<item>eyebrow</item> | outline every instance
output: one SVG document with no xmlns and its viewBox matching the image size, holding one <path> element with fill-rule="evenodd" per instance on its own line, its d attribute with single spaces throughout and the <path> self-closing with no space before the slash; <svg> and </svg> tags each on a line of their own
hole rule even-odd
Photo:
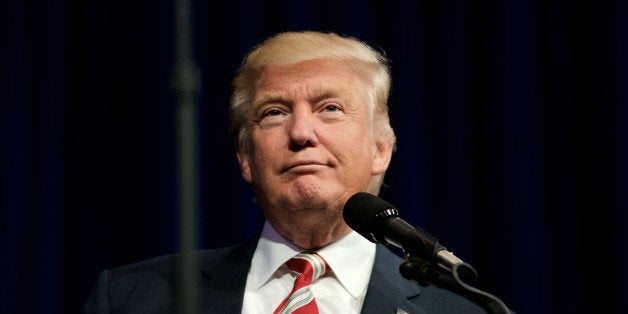
<svg viewBox="0 0 628 314">
<path fill-rule="evenodd" d="M 264 105 L 276 103 L 287 104 L 291 103 L 292 101 L 285 97 L 284 97 L 283 93 L 272 92 L 266 94 L 262 97 L 253 101 L 253 108 L 258 108 Z"/>
<path fill-rule="evenodd" d="M 315 95 L 314 100 L 318 101 L 319 100 L 327 98 L 332 98 L 337 97 L 348 98 L 350 95 L 349 89 L 343 86 L 320 86 L 320 85 L 312 89 L 312 94 Z"/>
<path fill-rule="evenodd" d="M 348 98 L 350 94 L 347 88 L 342 87 L 338 88 L 334 87 L 317 87 L 311 92 L 314 96 L 307 99 L 311 102 L 315 103 L 328 98 Z M 266 104 L 279 103 L 284 104 L 288 104 L 292 103 L 292 100 L 285 96 L 284 92 L 268 92 L 258 99 L 253 102 L 253 107 L 258 107 L 262 106 Z"/>
<path fill-rule="evenodd" d="M 316 89 L 313 94 L 315 96 L 310 100 L 313 102 L 318 102 L 324 99 L 333 98 L 341 98 L 345 99 L 349 98 L 350 94 L 346 88 L 319 88 L 321 89 Z"/>
</svg>

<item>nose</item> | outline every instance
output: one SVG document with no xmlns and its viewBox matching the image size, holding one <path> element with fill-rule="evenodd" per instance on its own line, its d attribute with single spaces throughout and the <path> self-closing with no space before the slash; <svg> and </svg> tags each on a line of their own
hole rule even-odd
<svg viewBox="0 0 628 314">
<path fill-rule="evenodd" d="M 291 119 L 291 123 L 289 123 L 289 127 L 290 149 L 295 150 L 299 150 L 308 147 L 312 147 L 317 145 L 318 141 L 315 130 L 316 120 L 314 114 L 310 110 L 295 110 L 292 114 Z"/>
</svg>

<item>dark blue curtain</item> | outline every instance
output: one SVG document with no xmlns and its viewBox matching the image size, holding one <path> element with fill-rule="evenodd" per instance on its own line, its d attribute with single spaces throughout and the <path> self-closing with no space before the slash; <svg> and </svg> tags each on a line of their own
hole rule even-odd
<svg viewBox="0 0 628 314">
<path fill-rule="evenodd" d="M 198 112 L 200 203 L 198 247 L 209 248 L 242 242 L 258 232 L 263 218 L 239 172 L 228 132 L 229 82 L 243 55 L 262 38 L 279 31 L 308 29 L 327 30 L 355 36 L 384 49 L 392 62 L 391 120 L 399 141 L 381 196 L 397 206 L 408 221 L 436 236 L 444 245 L 477 269 L 480 275 L 474 285 L 494 294 L 519 313 L 619 313 L 627 307 L 628 255 L 628 14 L 626 1 L 370 1 L 193 1 L 194 56 L 201 72 Z M 9 0 L 2 3 L 2 97 L 0 101 L 0 313 L 79 313 L 100 270 L 177 251 L 176 100 L 173 84 L 175 53 L 174 1 L 33 1 Z"/>
</svg>

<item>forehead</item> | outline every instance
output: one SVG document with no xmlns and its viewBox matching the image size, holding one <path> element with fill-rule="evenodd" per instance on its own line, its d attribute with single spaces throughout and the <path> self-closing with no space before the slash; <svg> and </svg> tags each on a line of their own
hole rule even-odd
<svg viewBox="0 0 628 314">
<path fill-rule="evenodd" d="M 264 67 L 256 81 L 255 87 L 256 93 L 256 98 L 264 94 L 271 93 L 283 94 L 284 93 L 305 93 L 310 94 L 333 93 L 339 96 L 349 96 L 357 91 L 357 75 L 353 68 L 345 62 L 331 59 L 317 59 L 300 62 L 292 65 L 270 66 Z"/>
</svg>

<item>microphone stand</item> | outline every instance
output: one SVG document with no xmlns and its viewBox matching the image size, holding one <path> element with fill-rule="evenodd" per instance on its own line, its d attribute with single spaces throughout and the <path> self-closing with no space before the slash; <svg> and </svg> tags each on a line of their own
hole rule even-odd
<svg viewBox="0 0 628 314">
<path fill-rule="evenodd" d="M 448 290 L 468 299 L 486 310 L 487 312 L 497 314 L 506 314 L 511 313 L 505 304 L 497 297 L 473 287 L 466 283 L 460 278 L 461 276 L 468 277 L 477 278 L 477 273 L 472 266 L 464 262 L 453 266 L 451 270 L 452 276 L 447 275 L 439 271 L 440 266 L 436 266 L 429 261 L 409 254 L 407 254 L 404 259 L 399 268 L 401 275 L 405 278 L 416 282 L 422 286 L 433 285 Z"/>
</svg>

